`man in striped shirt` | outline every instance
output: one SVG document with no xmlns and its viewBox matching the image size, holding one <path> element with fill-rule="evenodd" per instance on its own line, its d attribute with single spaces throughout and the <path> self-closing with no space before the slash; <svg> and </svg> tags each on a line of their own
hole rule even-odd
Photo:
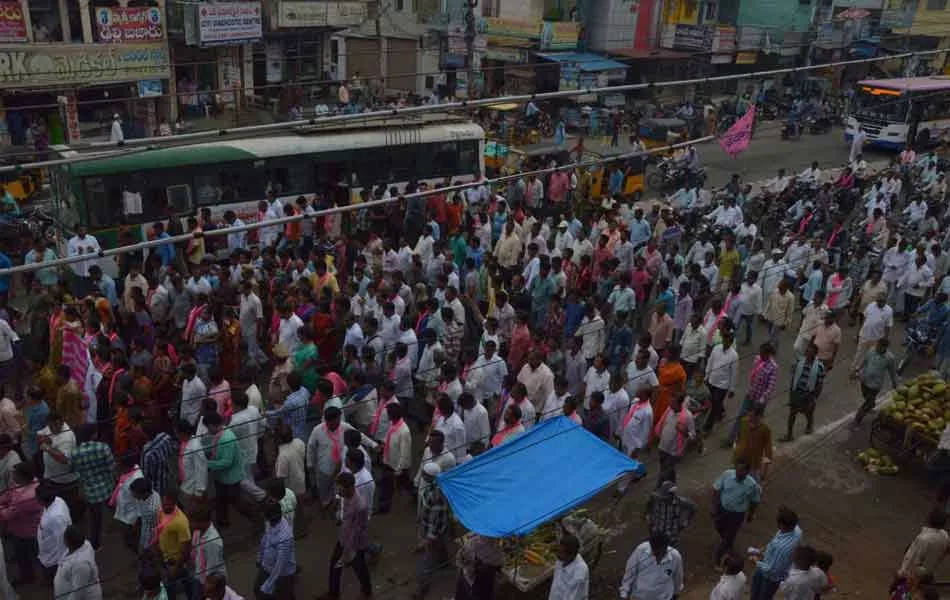
<svg viewBox="0 0 950 600">
<path fill-rule="evenodd" d="M 778 512 L 777 521 L 779 530 L 768 544 L 756 564 L 756 570 L 752 580 L 750 595 L 750 600 L 772 600 L 780 584 L 787 576 L 792 563 L 792 558 L 795 550 L 802 541 L 802 532 L 798 525 L 798 516 L 794 511 L 786 507 L 781 507 Z"/>
</svg>

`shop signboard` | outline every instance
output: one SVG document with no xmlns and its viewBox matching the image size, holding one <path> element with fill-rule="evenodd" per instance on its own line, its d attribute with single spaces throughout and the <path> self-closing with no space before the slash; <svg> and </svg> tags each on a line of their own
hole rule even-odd
<svg viewBox="0 0 950 600">
<path fill-rule="evenodd" d="M 533 47 L 540 37 L 542 28 L 542 21 L 508 19 L 495 17 L 485 17 L 480 29 L 487 38 L 487 44 L 508 47 Z"/>
<path fill-rule="evenodd" d="M 74 144 L 79 143 L 81 138 L 78 114 L 78 102 L 76 93 L 73 90 L 64 97 L 62 97 L 60 101 L 64 107 L 67 138 L 68 144 Z"/>
<path fill-rule="evenodd" d="M 152 97 L 160 97 L 163 95 L 162 80 L 158 79 L 152 79 L 148 80 L 143 80 L 138 82 L 139 97 L 143 98 Z"/>
<path fill-rule="evenodd" d="M 155 7 L 97 7 L 96 12 L 96 28 L 97 40 L 106 43 L 139 43 L 162 40 L 164 36 L 164 32 L 161 9 Z"/>
<path fill-rule="evenodd" d="M 494 47 L 488 47 L 484 54 L 484 58 L 496 61 L 518 63 L 523 63 L 527 62 L 526 51 L 517 49 Z"/>
<path fill-rule="evenodd" d="M 186 38 L 203 46 L 218 45 L 236 45 L 260 40 L 262 36 L 262 11 L 260 2 L 233 2 L 211 3 L 204 2 L 196 7 L 195 21 L 186 18 Z M 196 41 L 194 35 L 189 35 L 188 29 L 196 26 L 198 35 Z"/>
<path fill-rule="evenodd" d="M 41 85 L 102 84 L 153 79 L 167 79 L 169 75 L 169 57 L 166 43 L 151 42 L 134 44 L 74 44 L 0 45 L 0 87 L 25 87 Z"/>
<path fill-rule="evenodd" d="M 712 46 L 713 34 L 713 29 L 705 26 L 676 24 L 666 26 L 663 32 L 661 45 L 665 48 L 688 51 L 700 52 L 709 51 Z"/>
<path fill-rule="evenodd" d="M 558 22 L 544 21 L 542 29 L 540 47 L 543 50 L 573 50 L 577 49 L 580 28 L 578 23 L 570 22 Z"/>
<path fill-rule="evenodd" d="M 719 54 L 733 54 L 736 50 L 736 28 L 727 26 L 719 26 L 715 28 L 712 43 L 711 52 Z"/>
<path fill-rule="evenodd" d="M 20 1 L 0 0 L 0 42 L 23 42 L 28 41 L 26 21 Z"/>
<path fill-rule="evenodd" d="M 280 0 L 278 10 L 278 28 L 320 27 L 347 27 L 362 24 L 368 17 L 368 11 L 366 2 L 344 2 Z"/>
</svg>

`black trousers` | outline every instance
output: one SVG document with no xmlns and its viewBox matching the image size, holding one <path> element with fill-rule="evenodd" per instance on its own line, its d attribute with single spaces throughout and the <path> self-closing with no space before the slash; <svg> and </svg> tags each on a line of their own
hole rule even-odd
<svg viewBox="0 0 950 600">
<path fill-rule="evenodd" d="M 676 475 L 675 468 L 681 457 L 659 450 L 659 469 L 656 487 L 659 488 L 664 481 L 670 481 L 675 483 L 676 479 Z"/>
<path fill-rule="evenodd" d="M 719 511 L 716 515 L 714 521 L 717 532 L 720 537 L 720 542 L 716 550 L 716 562 L 720 561 L 726 554 L 732 552 L 734 547 L 737 535 L 745 519 L 745 513 L 728 511 L 720 507 Z"/>
<path fill-rule="evenodd" d="M 229 484 L 223 483 L 219 481 L 215 481 L 215 487 L 216 495 L 215 500 L 216 524 L 227 527 L 230 523 L 229 518 L 229 505 L 238 503 L 241 491 L 239 483 Z"/>
<path fill-rule="evenodd" d="M 261 585 L 268 579 L 269 573 L 263 569 L 259 569 L 254 588 L 256 600 L 295 600 L 295 577 L 291 575 L 277 578 L 272 594 L 263 593 L 260 589 Z"/>
<path fill-rule="evenodd" d="M 369 570 L 366 561 L 365 550 L 360 550 L 356 552 L 352 560 L 345 565 L 341 563 L 344 551 L 340 543 L 337 542 L 331 556 L 329 568 L 329 596 L 332 598 L 340 598 L 342 573 L 344 566 L 348 566 L 352 568 L 359 582 L 362 594 L 369 597 L 372 593 L 372 585 Z"/>
<path fill-rule="evenodd" d="M 407 470 L 404 470 L 398 477 L 392 468 L 387 465 L 382 465 L 382 476 L 379 485 L 379 498 L 377 511 L 381 513 L 388 512 L 391 508 L 397 482 L 401 488 L 410 492 L 413 488 L 412 483 Z"/>
<path fill-rule="evenodd" d="M 494 598 L 496 569 L 491 567 L 479 566 L 475 569 L 473 581 L 470 585 L 460 570 L 458 574 L 455 592 L 455 600 L 493 600 Z"/>
<path fill-rule="evenodd" d="M 724 405 L 728 390 L 706 384 L 710 394 L 711 409 L 705 424 L 704 428 L 706 432 L 710 432 L 715 424 L 723 420 L 725 412 Z"/>
</svg>

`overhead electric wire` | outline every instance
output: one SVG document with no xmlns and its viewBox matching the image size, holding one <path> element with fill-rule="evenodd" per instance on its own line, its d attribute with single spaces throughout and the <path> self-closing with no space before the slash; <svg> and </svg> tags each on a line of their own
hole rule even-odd
<svg viewBox="0 0 950 600">
<path fill-rule="evenodd" d="M 948 53 L 950 48 L 879 57 L 841 61 L 817 65 L 781 68 L 747 73 L 701 77 L 671 81 L 628 84 L 560 91 L 510 95 L 448 102 L 439 104 L 383 109 L 359 113 L 310 118 L 277 123 L 218 129 L 180 134 L 176 136 L 139 138 L 125 140 L 121 143 L 109 142 L 90 142 L 82 146 L 86 148 L 128 148 L 134 146 L 150 146 L 179 145 L 183 141 L 223 138 L 244 133 L 273 132 L 308 126 L 366 120 L 375 117 L 415 115 L 433 112 L 448 112 L 489 106 L 501 103 L 525 103 L 531 101 L 559 99 L 592 94 L 612 94 L 632 91 L 696 85 L 718 82 L 760 78 L 771 75 L 799 73 L 836 67 Z M 67 164 L 84 160 L 81 156 L 42 161 L 0 167 L 0 173 Z"/>
</svg>

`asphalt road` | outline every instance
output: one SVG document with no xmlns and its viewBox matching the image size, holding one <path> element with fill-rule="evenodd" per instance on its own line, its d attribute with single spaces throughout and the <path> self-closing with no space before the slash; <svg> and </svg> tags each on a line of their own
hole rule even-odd
<svg viewBox="0 0 950 600">
<path fill-rule="evenodd" d="M 904 549 L 919 529 L 931 494 L 911 472 L 891 479 L 864 474 L 852 454 L 867 447 L 868 426 L 856 431 L 846 426 L 861 399 L 856 383 L 848 378 L 847 367 L 853 355 L 856 331 L 843 320 L 844 340 L 837 363 L 828 376 L 818 405 L 814 434 L 803 436 L 804 424 L 799 420 L 799 437 L 794 443 L 777 445 L 777 458 L 757 520 L 740 531 L 737 547 L 764 546 L 775 529 L 774 514 L 783 503 L 798 510 L 806 539 L 836 556 L 834 571 L 842 594 L 882 597 Z M 840 166 L 847 158 L 847 149 L 838 132 L 822 136 L 807 136 L 796 142 L 780 142 L 778 132 L 765 126 L 756 134 L 748 151 L 737 161 L 730 160 L 715 144 L 705 144 L 701 151 L 713 185 L 723 185 L 733 172 L 740 172 L 748 182 L 771 177 L 779 166 L 799 171 L 817 159 L 823 169 Z M 710 484 L 730 463 L 732 454 L 711 440 L 706 454 L 686 457 L 678 472 L 680 493 L 691 497 L 700 504 L 700 515 L 683 537 L 683 551 L 687 567 L 685 598 L 706 598 L 719 576 L 712 570 L 712 551 L 717 538 L 708 517 Z M 410 597 L 416 556 L 410 552 L 415 543 L 414 507 L 406 495 L 398 496 L 393 513 L 371 520 L 371 535 L 383 545 L 383 553 L 373 570 L 374 598 L 398 600 Z M 612 515 L 610 524 L 622 532 L 607 545 L 603 559 L 592 574 L 592 598 L 616 598 L 623 566 L 632 548 L 646 537 L 646 527 L 639 515 L 656 478 L 655 455 L 646 460 L 651 473 L 618 503 L 606 498 L 597 499 L 598 506 Z M 302 569 L 297 586 L 297 598 L 312 598 L 326 592 L 329 555 L 337 535 L 332 520 L 312 510 L 309 528 L 297 543 L 297 557 Z M 224 534 L 230 585 L 243 596 L 252 598 L 258 531 L 239 517 Z M 97 555 L 108 598 L 136 598 L 133 558 L 125 553 L 114 522 L 109 522 L 105 548 Z M 781 367 L 780 390 L 766 412 L 775 440 L 784 434 L 788 385 L 792 363 L 793 331 L 781 336 L 778 359 Z M 727 419 L 735 416 L 758 343 L 764 340 L 765 328 L 758 324 L 752 345 L 738 347 L 742 360 L 737 396 L 727 402 Z M 429 599 L 452 599 L 456 572 L 449 567 L 438 573 Z M 350 571 L 344 573 L 344 599 L 357 598 L 356 580 Z M 892 347 L 900 352 L 901 327 L 892 332 Z M 527 597 L 507 590 L 501 597 Z M 529 597 L 546 598 L 546 588 Z"/>
</svg>

